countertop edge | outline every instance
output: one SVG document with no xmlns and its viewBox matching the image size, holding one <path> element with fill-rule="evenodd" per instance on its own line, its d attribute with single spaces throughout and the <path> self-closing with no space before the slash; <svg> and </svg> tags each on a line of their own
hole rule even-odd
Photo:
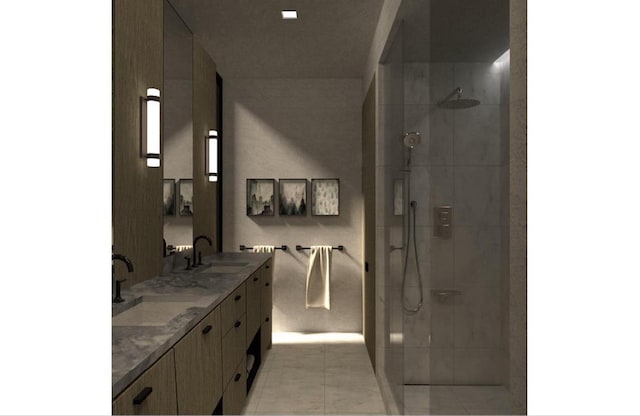
<svg viewBox="0 0 640 416">
<path fill-rule="evenodd" d="M 137 365 L 114 382 L 112 379 L 112 400 L 114 400 L 128 387 L 138 378 L 168 352 L 203 319 L 226 299 L 231 294 L 252 275 L 274 256 L 270 255 L 263 260 L 259 262 L 255 267 L 251 267 L 250 271 L 246 270 L 240 273 L 247 274 L 239 280 L 238 283 L 232 286 L 215 299 L 210 305 L 199 309 L 192 319 L 182 326 L 176 333 L 163 343 L 146 357 Z M 254 253 L 257 254 L 269 254 L 267 253 Z"/>
</svg>

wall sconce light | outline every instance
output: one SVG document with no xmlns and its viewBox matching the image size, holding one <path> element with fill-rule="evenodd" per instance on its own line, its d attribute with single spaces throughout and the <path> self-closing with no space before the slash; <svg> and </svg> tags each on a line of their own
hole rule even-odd
<svg viewBox="0 0 640 416">
<path fill-rule="evenodd" d="M 161 138 L 160 130 L 161 126 L 160 109 L 160 90 L 155 88 L 147 88 L 147 97 L 142 97 L 142 115 L 141 120 L 142 130 L 141 134 L 142 140 L 142 157 L 146 159 L 147 166 L 155 168 L 160 167 L 160 160 Z"/>
<path fill-rule="evenodd" d="M 218 134 L 217 130 L 209 130 L 208 138 L 207 136 L 206 141 L 206 146 L 205 153 L 206 157 L 205 166 L 205 173 L 208 177 L 210 182 L 218 182 Z"/>
</svg>

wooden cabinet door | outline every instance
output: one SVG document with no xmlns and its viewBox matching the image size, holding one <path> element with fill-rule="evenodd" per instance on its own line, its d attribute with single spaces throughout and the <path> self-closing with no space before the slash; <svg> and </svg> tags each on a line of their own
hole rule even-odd
<svg viewBox="0 0 640 416">
<path fill-rule="evenodd" d="M 221 307 L 221 316 L 222 330 L 221 334 L 224 336 L 231 328 L 233 328 L 238 318 L 246 314 L 246 284 L 242 283 L 238 288 L 223 300 Z M 246 325 L 242 327 L 245 329 Z"/>
<path fill-rule="evenodd" d="M 271 347 L 272 337 L 272 315 L 273 293 L 273 277 L 272 260 L 269 260 L 261 269 L 262 291 L 261 312 L 262 316 L 261 321 L 261 356 L 263 360 L 267 350 Z"/>
<path fill-rule="evenodd" d="M 224 389 L 229 384 L 235 373 L 237 365 L 242 359 L 246 359 L 246 315 L 244 315 L 238 319 L 237 319 L 229 332 L 223 336 L 222 343 L 222 352 L 223 366 L 222 364 L 223 383 Z"/>
<path fill-rule="evenodd" d="M 246 400 L 246 359 L 243 358 L 236 368 L 232 378 L 224 394 L 223 403 L 223 414 L 238 415 L 242 414 Z"/>
<path fill-rule="evenodd" d="M 247 323 L 246 346 L 248 348 L 256 333 L 260 328 L 261 322 L 262 283 L 261 274 L 262 276 L 261 270 L 257 270 L 247 281 L 247 302 L 246 319 Z"/>
<path fill-rule="evenodd" d="M 125 390 L 113 401 L 112 412 L 115 415 L 144 415 L 177 414 L 176 389 L 174 359 L 174 352 L 173 348 L 164 355 Z"/>
<path fill-rule="evenodd" d="M 184 415 L 191 414 L 211 414 L 222 395 L 222 370 L 220 309 L 216 308 L 182 339 L 174 346 L 178 409 L 178 414 Z"/>
</svg>

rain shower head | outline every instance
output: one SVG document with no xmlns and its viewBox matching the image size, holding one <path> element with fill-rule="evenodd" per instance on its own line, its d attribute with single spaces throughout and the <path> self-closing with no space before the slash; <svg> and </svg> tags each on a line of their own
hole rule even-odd
<svg viewBox="0 0 640 416">
<path fill-rule="evenodd" d="M 479 105 L 481 101 L 474 99 L 470 99 L 462 98 L 462 94 L 463 90 L 461 87 L 457 87 L 452 93 L 448 95 L 445 99 L 438 103 L 439 107 L 450 109 L 463 109 L 473 107 Z M 455 94 L 456 98 L 452 99 Z"/>
<path fill-rule="evenodd" d="M 407 132 L 403 137 L 403 142 L 405 146 L 411 149 L 412 148 L 416 145 L 421 143 L 421 138 L 419 133 L 417 132 Z"/>
</svg>

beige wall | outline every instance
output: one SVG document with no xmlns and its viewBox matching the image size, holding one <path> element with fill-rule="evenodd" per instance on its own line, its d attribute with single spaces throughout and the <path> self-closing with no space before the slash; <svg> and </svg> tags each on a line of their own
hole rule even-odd
<svg viewBox="0 0 640 416">
<path fill-rule="evenodd" d="M 212 239 L 213 245 L 209 246 L 206 242 L 199 242 L 197 249 L 204 255 L 217 251 L 216 242 L 217 190 L 217 184 L 209 182 L 205 172 L 205 139 L 210 129 L 216 129 L 216 65 L 198 42 L 194 38 L 193 49 L 193 147 L 194 158 L 193 163 L 194 197 L 193 236 L 205 235 Z"/>
<path fill-rule="evenodd" d="M 509 265 L 509 298 L 510 302 L 509 323 L 509 351 L 510 391 L 513 404 L 512 414 L 526 414 L 527 404 L 527 251 L 527 23 L 526 14 L 527 4 L 526 0 L 510 0 L 510 69 L 510 106 L 509 183 L 510 200 L 509 205 L 509 238 L 510 242 Z"/>
<path fill-rule="evenodd" d="M 146 96 L 146 88 L 163 88 L 163 0 L 115 0 L 113 6 L 113 213 L 114 252 L 128 256 L 134 264 L 135 271 L 129 274 L 121 263 L 116 264 L 116 277 L 126 277 L 125 287 L 149 278 L 159 273 L 162 259 L 162 188 L 163 168 L 148 168 L 144 159 L 140 157 L 140 98 Z"/>
<path fill-rule="evenodd" d="M 275 258 L 274 283 L 274 331 L 362 331 L 362 221 L 361 144 L 361 122 L 362 96 L 360 79 L 239 79 L 225 78 L 224 82 L 223 195 L 223 231 L 224 251 L 238 251 L 240 243 L 250 246 L 257 244 L 288 245 L 292 249 L 287 252 L 278 251 Z M 276 214 L 272 217 L 246 217 L 246 178 L 340 178 L 340 215 L 336 217 L 311 216 L 309 211 L 306 217 L 287 217 Z M 345 252 L 334 251 L 331 287 L 331 310 L 305 310 L 305 288 L 308 251 L 295 252 L 295 244 L 307 246 L 314 244 L 345 245 Z"/>
</svg>

